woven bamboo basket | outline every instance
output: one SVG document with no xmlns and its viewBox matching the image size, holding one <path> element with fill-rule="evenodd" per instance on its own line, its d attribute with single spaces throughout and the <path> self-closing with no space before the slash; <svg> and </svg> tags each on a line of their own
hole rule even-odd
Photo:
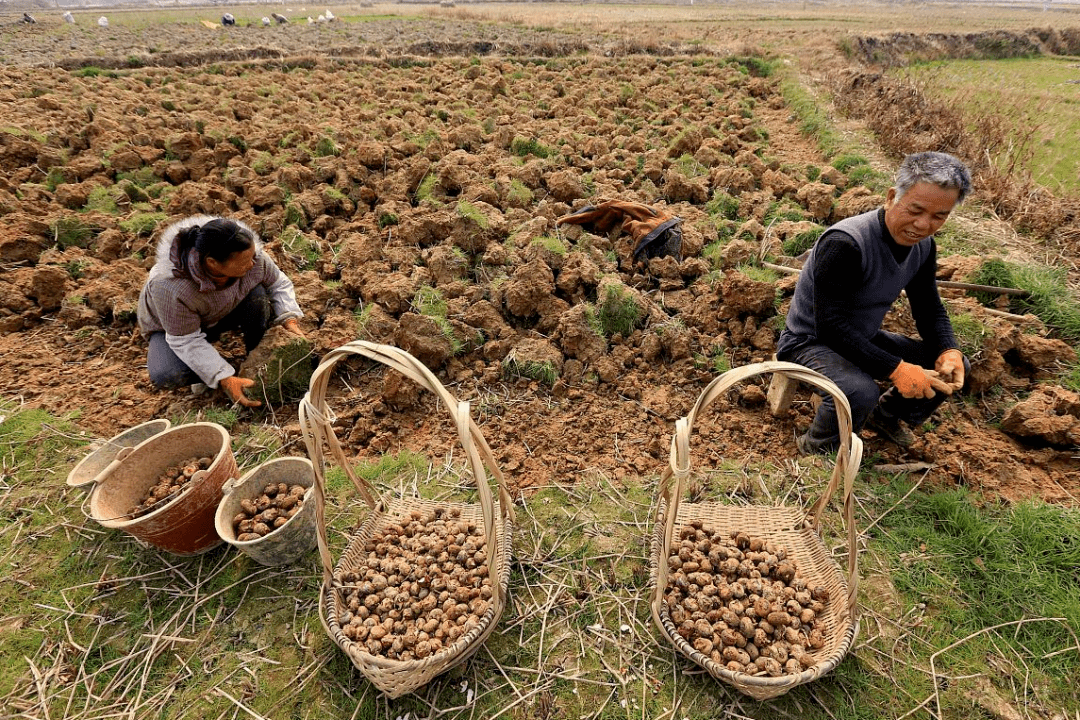
<svg viewBox="0 0 1080 720">
<path fill-rule="evenodd" d="M 470 658 L 493 631 L 505 607 L 509 585 L 511 531 L 514 518 L 511 499 L 489 445 L 470 416 L 469 402 L 456 400 L 427 367 L 406 352 L 395 347 L 357 340 L 331 351 L 314 371 L 307 394 L 300 404 L 300 420 L 307 449 L 315 471 L 315 523 L 323 576 L 320 600 L 320 615 L 324 628 L 366 678 L 392 699 L 424 686 L 435 677 Z M 361 644 L 346 637 L 338 619 L 342 611 L 344 589 L 334 576 L 357 567 L 363 561 L 365 543 L 390 525 L 408 518 L 413 510 L 427 511 L 439 508 L 458 511 L 462 520 L 473 521 L 484 528 L 492 596 L 488 609 L 477 625 L 442 650 L 422 659 L 400 661 L 373 655 Z M 478 492 L 478 503 L 453 503 L 414 498 L 383 499 L 368 482 L 354 473 L 331 426 L 332 415 L 326 404 L 325 392 L 334 367 L 344 359 L 357 355 L 375 360 L 399 372 L 435 394 L 454 418 L 460 443 L 465 452 Z M 334 568 L 328 547 L 325 517 L 325 469 L 327 448 L 353 484 L 370 510 Z M 494 499 L 485 468 L 494 476 L 499 498 Z"/>
<path fill-rule="evenodd" d="M 850 407 L 842 391 L 824 376 L 794 363 L 771 361 L 739 367 L 720 375 L 707 386 L 687 416 L 678 420 L 671 444 L 670 467 L 665 468 L 660 485 L 651 550 L 652 615 L 662 634 L 684 655 L 714 676 L 759 701 L 776 697 L 797 686 L 819 678 L 837 666 L 853 644 L 858 631 L 856 599 L 858 576 L 856 536 L 852 487 L 862 456 L 862 442 L 852 431 Z M 664 598 L 668 583 L 670 548 L 681 530 L 695 520 L 724 536 L 737 530 L 783 546 L 807 582 L 827 587 L 831 599 L 817 619 L 824 629 L 825 647 L 809 652 L 817 664 L 799 673 L 774 676 L 733 671 L 700 652 L 678 633 Z M 785 506 L 736 506 L 713 502 L 681 503 L 685 482 L 690 472 L 690 437 L 696 417 L 718 397 L 741 381 L 766 373 L 779 373 L 829 393 L 835 401 L 840 426 L 841 444 L 827 488 L 809 509 Z M 848 537 L 846 576 L 826 549 L 819 528 L 821 514 L 843 481 L 842 513 Z"/>
</svg>

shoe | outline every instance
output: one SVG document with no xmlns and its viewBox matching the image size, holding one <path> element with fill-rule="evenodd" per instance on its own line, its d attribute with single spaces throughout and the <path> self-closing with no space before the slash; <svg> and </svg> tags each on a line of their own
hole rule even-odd
<svg viewBox="0 0 1080 720">
<path fill-rule="evenodd" d="M 915 442 L 916 438 L 912 431 L 907 428 L 898 418 L 886 418 L 875 410 L 866 421 L 865 426 L 874 431 L 879 435 L 891 441 L 902 448 L 910 447 Z"/>
<path fill-rule="evenodd" d="M 800 456 L 821 455 L 829 455 L 837 450 L 836 444 L 827 444 L 816 443 L 811 439 L 809 430 L 807 432 L 797 437 L 796 442 L 797 450 Z"/>
</svg>

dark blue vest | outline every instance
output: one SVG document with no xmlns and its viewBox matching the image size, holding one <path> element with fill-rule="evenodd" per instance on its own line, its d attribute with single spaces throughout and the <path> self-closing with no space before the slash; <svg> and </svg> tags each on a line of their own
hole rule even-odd
<svg viewBox="0 0 1080 720">
<path fill-rule="evenodd" d="M 826 231 L 840 230 L 854 239 L 861 252 L 861 277 L 852 277 L 848 291 L 851 299 L 850 310 L 851 321 L 866 338 L 872 337 L 880 328 L 886 314 L 907 284 L 911 281 L 931 252 L 932 239 L 925 238 L 912 248 L 903 262 L 897 263 L 885 239 L 888 232 L 878 209 L 842 220 Z M 815 281 L 812 272 L 818 245 L 814 245 L 800 275 L 786 319 L 786 332 L 799 336 L 801 340 L 818 337 L 814 312 Z"/>
</svg>

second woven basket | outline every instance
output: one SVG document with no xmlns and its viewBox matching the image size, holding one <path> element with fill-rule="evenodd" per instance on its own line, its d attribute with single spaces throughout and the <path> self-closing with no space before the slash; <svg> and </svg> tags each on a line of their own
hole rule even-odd
<svg viewBox="0 0 1080 720">
<path fill-rule="evenodd" d="M 505 607 L 509 585 L 511 531 L 513 520 L 512 502 L 505 488 L 505 483 L 490 448 L 469 414 L 469 403 L 455 399 L 429 369 L 405 351 L 394 347 L 356 340 L 330 352 L 313 374 L 309 391 L 300 404 L 300 420 L 307 448 L 315 470 L 315 507 L 318 547 L 324 571 L 319 610 L 325 630 L 366 678 L 392 699 L 422 687 L 435 677 L 461 663 L 478 650 L 493 631 Z M 457 639 L 422 659 L 396 660 L 369 652 L 365 645 L 347 637 L 340 620 L 345 610 L 345 587 L 339 579 L 343 573 L 359 568 L 367 555 L 363 547 L 389 527 L 408 523 L 411 516 L 433 512 L 448 512 L 483 529 L 486 543 L 487 573 L 493 593 L 485 613 Z M 464 451 L 478 492 L 479 503 L 450 503 L 417 498 L 382 499 L 368 482 L 354 473 L 334 432 L 326 402 L 326 391 L 334 366 L 353 355 L 369 358 L 397 371 L 434 393 L 449 411 L 456 424 L 458 439 Z M 354 484 L 370 511 L 334 567 L 327 542 L 325 515 L 325 452 L 327 448 Z M 499 498 L 494 499 L 485 468 L 495 477 Z"/>
<path fill-rule="evenodd" d="M 670 465 L 662 475 L 655 519 L 651 558 L 651 611 L 657 627 L 678 651 L 716 677 L 755 699 L 764 700 L 784 694 L 796 686 L 814 680 L 835 668 L 851 647 L 858 631 L 856 604 L 858 573 L 852 487 L 862 456 L 862 441 L 853 433 L 849 405 L 842 391 L 826 377 L 794 363 L 772 361 L 735 368 L 717 377 L 704 390 L 687 416 L 678 420 L 672 440 Z M 824 628 L 824 646 L 810 653 L 816 663 L 802 672 L 771 676 L 766 673 L 736 672 L 697 649 L 679 633 L 666 600 L 673 544 L 685 529 L 707 528 L 723 537 L 742 532 L 782 546 L 808 583 L 825 587 L 831 599 L 823 613 L 818 613 L 817 622 Z M 690 472 L 690 437 L 696 417 L 724 392 L 749 378 L 768 373 L 780 373 L 829 393 L 835 401 L 840 426 L 841 444 L 828 486 L 808 511 L 790 506 L 738 506 L 714 502 L 681 503 L 685 482 Z M 821 514 L 842 480 L 843 488 L 842 512 L 848 535 L 846 577 L 826 549 L 819 530 Z"/>
</svg>

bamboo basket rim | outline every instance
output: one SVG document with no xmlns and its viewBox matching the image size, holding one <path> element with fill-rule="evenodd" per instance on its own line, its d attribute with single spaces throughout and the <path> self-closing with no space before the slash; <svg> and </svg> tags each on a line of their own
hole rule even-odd
<svg viewBox="0 0 1080 720">
<path fill-rule="evenodd" d="M 779 361 L 768 361 L 735 368 L 715 378 L 703 391 L 687 415 L 677 420 L 671 443 L 669 466 L 662 472 L 656 509 L 651 557 L 653 589 L 651 607 L 654 620 L 662 632 L 680 652 L 718 678 L 757 699 L 775 697 L 798 685 L 816 679 L 836 666 L 850 648 L 858 631 L 857 597 L 858 583 L 857 531 L 854 520 L 853 484 L 862 458 L 862 442 L 852 429 L 850 406 L 844 393 L 824 375 L 794 363 Z M 779 374 L 828 392 L 835 401 L 840 429 L 841 445 L 827 486 L 807 511 L 786 505 L 766 506 L 731 506 L 719 503 L 686 504 L 700 513 L 711 514 L 723 521 L 752 522 L 767 518 L 791 530 L 788 545 L 810 535 L 823 550 L 820 534 L 821 515 L 838 488 L 843 487 L 841 508 L 846 530 L 848 548 L 846 574 L 836 567 L 837 579 L 844 592 L 844 598 L 833 598 L 831 602 L 844 601 L 836 615 L 841 621 L 842 638 L 832 638 L 832 654 L 801 673 L 767 677 L 734 672 L 704 656 L 677 634 L 666 608 L 664 597 L 668 580 L 668 559 L 680 513 L 685 482 L 690 473 L 690 436 L 697 416 L 734 385 L 756 376 L 769 373 Z M 800 552 L 802 548 L 788 547 L 789 554 Z M 754 527 L 744 527 L 744 531 L 753 533 Z"/>
<path fill-rule="evenodd" d="M 313 373 L 308 392 L 300 403 L 299 416 L 304 439 L 315 473 L 315 524 L 323 578 L 320 594 L 320 619 L 327 633 L 366 677 L 393 698 L 427 683 L 433 677 L 472 655 L 491 632 L 506 605 L 510 563 L 509 536 L 514 517 L 513 503 L 506 488 L 505 479 L 490 448 L 470 414 L 470 402 L 457 400 L 428 368 L 403 349 L 358 339 L 329 352 Z M 416 505 L 459 509 L 475 516 L 477 509 L 484 529 L 492 594 L 491 603 L 477 628 L 427 658 L 416 660 L 396 660 L 375 656 L 343 636 L 336 622 L 327 617 L 341 588 L 333 574 L 348 558 L 356 543 L 368 532 L 377 530 L 382 522 Z M 449 410 L 455 422 L 459 442 L 465 452 L 479 496 L 479 503 L 459 503 L 408 497 L 385 500 L 371 484 L 353 470 L 332 427 L 333 415 L 326 403 L 326 390 L 335 365 L 352 355 L 371 359 L 399 372 L 436 395 Z M 325 516 L 325 448 L 329 448 L 332 458 L 341 466 L 368 508 L 367 516 L 335 566 L 329 549 Z M 493 475 L 499 498 L 496 503 L 486 473 Z"/>
</svg>

